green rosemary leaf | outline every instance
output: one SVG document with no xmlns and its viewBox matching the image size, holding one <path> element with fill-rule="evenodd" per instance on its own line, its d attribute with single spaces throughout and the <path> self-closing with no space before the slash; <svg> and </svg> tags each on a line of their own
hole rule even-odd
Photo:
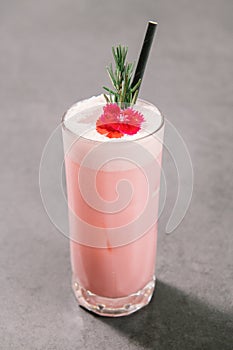
<svg viewBox="0 0 233 350">
<path fill-rule="evenodd" d="M 126 102 L 125 97 L 126 97 L 127 89 L 127 81 L 128 77 L 126 73 L 122 84 L 122 102 Z"/>
<path fill-rule="evenodd" d="M 105 99 L 107 103 L 110 103 L 110 101 L 107 95 L 105 94 L 103 94 Z"/>
<path fill-rule="evenodd" d="M 131 88 L 131 91 L 132 93 L 136 91 L 139 87 L 141 83 L 141 79 L 139 79 L 139 80 L 133 88 Z"/>
<path fill-rule="evenodd" d="M 131 79 L 133 72 L 135 64 L 136 63 L 130 63 L 129 66 L 128 70 L 128 74 L 130 78 Z"/>
<path fill-rule="evenodd" d="M 134 105 L 136 102 L 138 95 L 139 90 L 136 90 L 133 96 L 131 103 L 131 105 Z"/>
<path fill-rule="evenodd" d="M 107 71 L 110 79 L 114 87 L 117 88 L 117 83 L 115 78 L 114 75 L 112 68 L 112 63 L 108 68 L 107 66 Z"/>
<path fill-rule="evenodd" d="M 113 94 L 114 96 L 115 92 L 114 91 L 104 86 L 103 85 L 103 89 L 104 89 L 111 94 Z"/>
<path fill-rule="evenodd" d="M 115 49 L 116 48 L 112 47 L 112 51 L 114 58 L 115 62 L 117 62 L 117 58 Z"/>
<path fill-rule="evenodd" d="M 117 63 L 121 63 L 120 52 L 119 46 L 117 46 L 116 49 L 116 55 L 117 59 L 116 63 L 119 64 Z"/>
<path fill-rule="evenodd" d="M 141 81 L 139 81 L 136 85 L 132 87 L 131 84 L 132 77 L 135 64 L 133 63 L 126 62 L 126 58 L 128 51 L 128 46 L 123 46 L 119 44 L 115 47 L 112 47 L 112 52 L 114 60 L 115 65 L 114 70 L 112 64 L 106 67 L 110 80 L 114 89 L 111 89 L 107 87 L 102 87 L 109 93 L 109 97 L 106 95 L 105 99 L 112 102 L 120 103 L 121 108 L 125 108 L 127 106 L 135 104 L 137 99 L 140 85 Z"/>
</svg>

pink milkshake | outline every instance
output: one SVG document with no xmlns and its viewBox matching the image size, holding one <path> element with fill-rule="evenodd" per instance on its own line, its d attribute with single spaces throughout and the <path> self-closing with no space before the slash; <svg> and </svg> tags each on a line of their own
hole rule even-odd
<svg viewBox="0 0 233 350">
<path fill-rule="evenodd" d="M 164 127 L 163 118 L 157 108 L 148 102 L 139 99 L 135 107 L 144 117 L 144 122 L 140 131 L 133 135 L 125 135 L 119 139 L 109 139 L 96 131 L 96 121 L 100 114 L 105 103 L 101 95 L 78 103 L 71 107 L 63 118 L 63 135 L 70 228 L 70 239 L 71 261 L 73 276 L 72 286 L 79 304 L 90 310 L 102 315 L 119 316 L 129 314 L 148 304 L 152 296 L 155 283 L 155 270 L 157 235 L 157 222 L 162 151 L 162 146 Z"/>
</svg>

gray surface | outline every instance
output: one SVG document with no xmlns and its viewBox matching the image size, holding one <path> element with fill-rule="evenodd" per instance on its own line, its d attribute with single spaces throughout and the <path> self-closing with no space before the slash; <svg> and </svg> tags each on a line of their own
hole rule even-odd
<svg viewBox="0 0 233 350">
<path fill-rule="evenodd" d="M 0 141 L 1 157 L 0 188 L 1 211 L 0 230 L 1 251 L 0 258 L 0 348 L 5 349 L 157 349 L 231 349 L 233 327 L 232 322 L 232 214 L 233 210 L 232 197 L 232 108 L 232 45 L 231 41 L 233 25 L 232 18 L 233 4 L 232 0 L 181 1 L 92 1 L 88 0 L 26 1 L 0 1 L 0 3 L 1 135 Z M 96 94 L 107 81 L 104 67 L 111 59 L 110 45 L 120 43 L 129 45 L 131 59 L 136 57 L 140 47 L 146 20 L 154 18 L 160 23 L 156 44 L 151 55 L 142 89 L 141 96 L 157 104 L 183 135 L 191 154 L 195 175 L 194 193 L 190 208 L 183 222 L 170 237 L 163 232 L 175 195 L 176 184 L 174 166 L 166 153 L 164 157 L 164 166 L 168 176 L 169 194 L 166 209 L 160 221 L 160 232 L 157 265 L 158 281 L 154 298 L 150 306 L 127 318 L 117 319 L 105 319 L 94 316 L 78 307 L 71 291 L 68 241 L 56 231 L 47 217 L 41 203 L 38 185 L 38 167 L 44 144 L 65 110 L 75 101 Z"/>
</svg>

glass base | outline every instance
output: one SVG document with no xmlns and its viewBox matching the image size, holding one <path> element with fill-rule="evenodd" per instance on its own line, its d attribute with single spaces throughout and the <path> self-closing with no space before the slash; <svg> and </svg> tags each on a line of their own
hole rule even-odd
<svg viewBox="0 0 233 350">
<path fill-rule="evenodd" d="M 73 290 L 79 304 L 90 311 L 102 316 L 115 317 L 125 316 L 135 312 L 145 306 L 149 303 L 152 297 L 155 285 L 156 277 L 155 279 L 155 275 L 152 280 L 142 289 L 130 295 L 124 297 L 116 298 L 112 298 L 104 297 L 94 294 L 90 291 L 85 289 L 76 282 L 74 278 L 72 284 Z"/>
</svg>

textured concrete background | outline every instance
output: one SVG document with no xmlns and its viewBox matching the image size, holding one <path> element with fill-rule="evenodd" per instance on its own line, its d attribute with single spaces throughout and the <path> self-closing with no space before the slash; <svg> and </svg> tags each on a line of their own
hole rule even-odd
<svg viewBox="0 0 233 350">
<path fill-rule="evenodd" d="M 233 90 L 232 81 L 232 56 L 233 0 L 204 0 L 191 1 L 143 0 L 94 1 L 88 0 L 6 1 L 0 2 L 0 95 L 1 117 L 0 139 L 1 159 L 0 184 L 1 200 L 0 241 L 1 245 L 0 264 L 0 349 L 125 349 L 222 349 L 232 349 L 233 334 L 232 313 L 233 302 L 232 289 L 232 257 L 233 245 L 232 232 L 233 192 L 232 169 Z M 100 92 L 102 85 L 108 83 L 105 67 L 111 60 L 111 45 L 120 43 L 130 45 L 129 59 L 137 58 L 148 19 L 159 21 L 159 28 L 144 80 L 141 96 L 156 104 L 174 124 L 185 139 L 192 158 L 195 176 L 193 199 L 187 215 L 176 231 L 170 236 L 164 234 L 164 228 L 175 198 L 176 180 L 174 167 L 168 155 L 164 153 L 164 165 L 167 176 L 169 194 L 165 212 L 160 221 L 160 232 L 157 265 L 158 281 L 155 294 L 150 306 L 131 316 L 120 319 L 106 319 L 94 316 L 78 307 L 71 291 L 68 240 L 56 231 L 45 214 L 40 197 L 38 183 L 38 169 L 42 150 L 50 134 L 59 122 L 62 114 L 73 102 Z"/>
</svg>

